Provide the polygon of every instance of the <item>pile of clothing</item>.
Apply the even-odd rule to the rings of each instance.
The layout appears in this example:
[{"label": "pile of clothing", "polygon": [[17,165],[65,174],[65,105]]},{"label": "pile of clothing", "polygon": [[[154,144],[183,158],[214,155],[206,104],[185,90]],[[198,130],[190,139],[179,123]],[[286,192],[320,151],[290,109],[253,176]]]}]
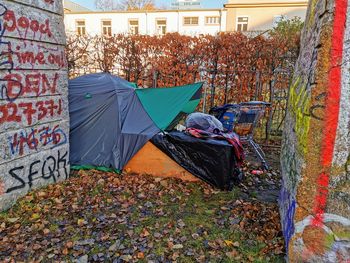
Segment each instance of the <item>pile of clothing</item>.
[{"label": "pile of clothing", "polygon": [[245,157],[243,147],[241,143],[237,134],[233,132],[224,132],[224,128],[222,123],[217,119],[214,116],[202,113],[196,113],[190,114],[186,120],[186,128],[187,126],[186,132],[194,137],[199,138],[210,138],[220,140],[225,140],[233,146],[236,156],[239,167],[243,162]]}]

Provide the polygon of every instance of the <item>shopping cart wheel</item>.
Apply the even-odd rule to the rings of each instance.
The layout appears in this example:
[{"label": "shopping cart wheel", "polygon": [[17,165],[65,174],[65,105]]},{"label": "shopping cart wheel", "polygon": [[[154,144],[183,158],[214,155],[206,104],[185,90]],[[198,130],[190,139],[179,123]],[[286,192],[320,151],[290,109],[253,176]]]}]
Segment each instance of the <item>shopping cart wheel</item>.
[{"label": "shopping cart wheel", "polygon": [[269,166],[264,162],[263,161],[262,167],[264,171],[268,171],[269,170]]}]

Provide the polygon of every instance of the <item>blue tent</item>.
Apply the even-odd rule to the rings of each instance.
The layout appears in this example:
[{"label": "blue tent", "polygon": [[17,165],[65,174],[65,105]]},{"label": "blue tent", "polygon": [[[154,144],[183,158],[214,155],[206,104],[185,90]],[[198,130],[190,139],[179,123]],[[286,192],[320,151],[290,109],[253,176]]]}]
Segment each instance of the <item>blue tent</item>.
[{"label": "blue tent", "polygon": [[82,76],[69,81],[69,90],[70,134],[70,161],[72,166],[89,167],[103,167],[121,170],[134,155],[155,135],[166,126],[172,123],[182,114],[194,111],[200,100],[202,83],[172,88],[148,89],[135,89],[130,82],[106,73],[99,73]]}]

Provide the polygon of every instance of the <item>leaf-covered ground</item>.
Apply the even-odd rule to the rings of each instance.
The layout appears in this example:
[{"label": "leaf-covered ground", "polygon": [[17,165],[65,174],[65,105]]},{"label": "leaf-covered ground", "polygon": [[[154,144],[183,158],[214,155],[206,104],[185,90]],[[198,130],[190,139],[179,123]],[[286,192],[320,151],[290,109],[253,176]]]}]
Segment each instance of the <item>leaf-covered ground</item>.
[{"label": "leaf-covered ground", "polygon": [[204,183],[190,183],[172,179],[165,180],[153,177],[128,174],[120,175],[95,171],[80,171],[68,181],[33,192],[20,200],[14,208],[0,215],[0,261],[9,262],[32,261],[55,262],[59,261],[72,262],[76,261],[81,262],[205,262],[283,262],[284,251],[274,187],[278,179],[278,173],[270,173],[262,175],[248,175],[244,183],[238,186],[231,192],[219,192]]}]

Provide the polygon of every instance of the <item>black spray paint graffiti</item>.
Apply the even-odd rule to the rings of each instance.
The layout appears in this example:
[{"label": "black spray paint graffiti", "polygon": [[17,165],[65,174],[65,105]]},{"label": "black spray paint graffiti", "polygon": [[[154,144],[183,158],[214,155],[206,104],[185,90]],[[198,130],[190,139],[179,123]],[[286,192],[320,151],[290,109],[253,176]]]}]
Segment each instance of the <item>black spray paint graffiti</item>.
[{"label": "black spray paint graffiti", "polygon": [[29,167],[28,174],[23,174],[26,170],[24,166],[21,166],[13,168],[8,172],[11,177],[17,181],[17,185],[6,190],[6,193],[10,193],[14,191],[22,189],[26,187],[26,181],[22,177],[27,178],[29,188],[32,188],[34,181],[41,178],[47,180],[52,180],[55,182],[62,176],[60,170],[64,168],[64,173],[65,179],[69,179],[69,175],[66,167],[69,165],[67,158],[68,156],[68,150],[63,155],[59,149],[58,151],[57,158],[51,155],[47,157],[44,161],[38,160],[31,163],[27,168]]},{"label": "black spray paint graffiti", "polygon": [[[317,105],[312,105],[310,108],[310,115],[311,117],[321,121],[323,120],[323,117],[319,116],[318,110],[320,110],[324,111],[325,107],[324,105],[320,104],[315,104]],[[326,98],[328,93],[324,92],[317,96],[316,95],[316,100],[319,101]]]},{"label": "black spray paint graffiti", "polygon": [[295,149],[290,148],[290,145],[294,145],[293,144],[290,140],[288,143],[286,140],[282,146],[281,153],[281,164],[284,170],[286,175],[288,175],[288,181],[289,185],[296,185],[300,175],[299,176],[298,170],[297,155]]},{"label": "black spray paint graffiti", "polygon": [[[0,21],[0,46],[5,46],[6,48],[0,48],[3,50],[0,55],[0,69],[4,69],[5,68],[1,68],[6,65],[9,66],[5,69],[10,70],[12,70],[14,67],[12,60],[8,58],[10,58],[12,53],[11,44],[9,41],[4,41],[3,38],[6,28],[5,30],[5,25],[1,23],[1,19]],[[7,12],[8,10],[4,5],[0,3],[0,18],[3,18]],[[4,61],[2,61],[2,57],[7,55],[7,59],[4,59]],[[5,50],[7,49],[7,53]]]},{"label": "black spray paint graffiti", "polygon": [[[1,50],[0,57],[0,70],[6,70],[10,73],[14,68],[14,64],[12,58],[13,53],[10,41],[4,41],[3,39],[5,32],[6,28],[4,24],[1,23],[2,20],[0,19],[0,45],[2,52]],[[22,91],[23,87],[21,83],[20,84],[17,80],[9,79],[5,80],[5,79],[0,78],[0,96],[1,98],[5,98],[9,101],[14,101],[14,99],[11,99],[8,95],[7,87],[6,82],[11,81],[18,83],[19,90],[18,93],[19,95]],[[4,5],[0,3],[0,18],[3,18],[7,12],[9,10]]]}]

